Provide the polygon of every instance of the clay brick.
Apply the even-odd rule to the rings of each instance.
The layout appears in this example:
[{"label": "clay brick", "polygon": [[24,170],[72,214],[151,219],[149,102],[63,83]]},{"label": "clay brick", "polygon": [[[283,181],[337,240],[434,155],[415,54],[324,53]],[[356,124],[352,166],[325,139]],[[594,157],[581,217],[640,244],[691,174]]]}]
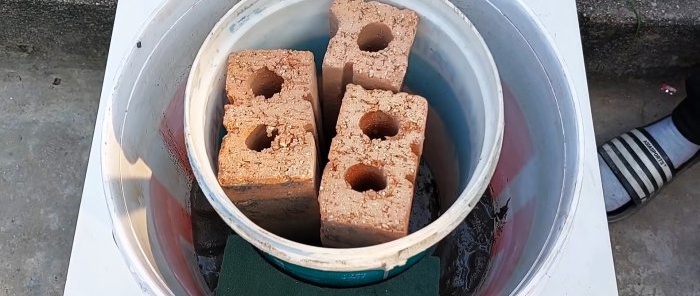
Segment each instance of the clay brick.
[{"label": "clay brick", "polygon": [[368,89],[381,89],[400,92],[408,66],[408,57],[415,38],[419,19],[415,12],[376,2],[366,2],[362,0],[335,0],[330,8],[331,38],[323,64],[323,104],[325,131],[325,137],[331,137],[341,104],[345,86],[350,83],[363,86]]},{"label": "clay brick", "polygon": [[316,128],[321,128],[322,117],[318,94],[317,77],[313,53],[305,51],[279,50],[247,50],[233,53],[229,56],[226,80],[226,92],[230,104],[237,105],[243,105],[258,104],[266,101],[295,100],[302,99],[308,101],[312,104]]},{"label": "clay brick", "polygon": [[247,106],[243,105],[225,105],[224,125],[229,133],[224,137],[218,159],[218,180],[228,196],[247,217],[260,226],[278,235],[299,241],[318,240],[319,214],[317,199],[318,169],[316,144],[314,136],[312,104],[306,101],[280,99]]},{"label": "clay brick", "polygon": [[427,101],[421,97],[404,93],[394,94],[390,91],[376,90],[367,91],[360,86],[349,84],[344,97],[336,128],[337,135],[332,142],[329,155],[329,162],[324,170],[320,188],[319,199],[321,218],[321,240],[325,247],[363,247],[387,242],[407,235],[416,176],[422,153],[428,108]]}]

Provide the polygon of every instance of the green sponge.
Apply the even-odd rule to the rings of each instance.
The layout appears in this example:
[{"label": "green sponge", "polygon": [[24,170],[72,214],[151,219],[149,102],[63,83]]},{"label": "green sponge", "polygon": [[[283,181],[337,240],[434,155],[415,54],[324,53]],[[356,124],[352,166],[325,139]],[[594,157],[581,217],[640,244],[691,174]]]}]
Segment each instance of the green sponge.
[{"label": "green sponge", "polygon": [[225,250],[223,263],[216,292],[216,296],[234,296],[263,295],[270,296],[279,295],[292,296],[296,295],[303,296],[310,295],[357,296],[382,295],[387,296],[396,295],[406,296],[417,295],[426,296],[439,295],[440,258],[428,256],[406,271],[387,281],[374,285],[356,288],[346,288],[340,289],[320,287],[300,281],[278,270],[270,264],[249,244],[237,235],[232,235],[229,239]]}]

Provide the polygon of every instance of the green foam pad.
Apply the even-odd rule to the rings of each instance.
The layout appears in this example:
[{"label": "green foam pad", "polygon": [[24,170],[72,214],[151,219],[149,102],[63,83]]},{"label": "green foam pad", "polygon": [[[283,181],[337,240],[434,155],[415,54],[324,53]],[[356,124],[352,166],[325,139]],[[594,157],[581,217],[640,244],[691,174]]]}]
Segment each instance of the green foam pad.
[{"label": "green foam pad", "polygon": [[428,256],[406,271],[384,282],[369,286],[354,288],[341,288],[343,289],[321,287],[298,280],[280,271],[264,259],[256,249],[237,235],[232,235],[229,239],[225,250],[223,262],[216,291],[216,296],[279,295],[292,296],[296,295],[303,296],[309,295],[358,296],[382,295],[387,296],[395,295],[407,296],[416,295],[427,296],[439,294],[440,259],[432,256]]}]

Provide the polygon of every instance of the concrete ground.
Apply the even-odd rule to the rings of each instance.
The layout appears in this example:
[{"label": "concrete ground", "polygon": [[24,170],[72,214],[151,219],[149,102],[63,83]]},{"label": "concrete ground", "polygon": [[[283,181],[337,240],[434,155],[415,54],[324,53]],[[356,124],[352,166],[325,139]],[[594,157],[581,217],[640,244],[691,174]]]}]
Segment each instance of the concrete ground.
[{"label": "concrete ground", "polygon": [[[627,220],[614,224],[610,226],[618,284],[621,296],[657,296],[700,295],[700,253],[698,249],[700,242],[698,213],[700,213],[700,187],[698,183],[700,176],[700,166],[695,166],[676,178],[654,201]],[[664,82],[682,90],[682,76],[676,78],[637,80],[599,80],[593,79],[589,82],[591,94],[591,99],[598,144],[608,140],[633,128],[647,124],[668,114],[684,96],[682,92],[671,96],[659,90],[659,86]]]},{"label": "concrete ground", "polygon": [[31,296],[62,295],[67,270],[93,130],[102,82],[104,65],[100,63],[86,64],[80,61],[64,61],[18,54],[0,53],[0,140],[0,242],[0,295],[26,295]]},{"label": "concrete ground", "polygon": [[694,0],[577,0],[584,54],[588,72],[605,75],[638,76],[646,76],[660,73],[671,74],[680,69],[688,68],[700,62],[700,1]]}]

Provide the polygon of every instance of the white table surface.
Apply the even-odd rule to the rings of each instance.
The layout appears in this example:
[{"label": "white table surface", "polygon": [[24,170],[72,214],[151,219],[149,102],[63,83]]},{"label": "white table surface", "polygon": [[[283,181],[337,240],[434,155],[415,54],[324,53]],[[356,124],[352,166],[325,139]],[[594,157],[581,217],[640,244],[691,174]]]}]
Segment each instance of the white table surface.
[{"label": "white table surface", "polygon": [[[584,125],[585,143],[584,177],[582,187],[581,198],[569,238],[561,252],[559,261],[554,269],[549,272],[534,295],[602,295],[617,295],[617,290],[607,223],[605,217],[596,151],[587,84],[577,20],[575,0],[521,0],[533,10],[553,38],[573,79],[584,117],[589,118]],[[99,150],[100,136],[96,133],[93,139],[82,197],[64,295],[101,295],[106,296],[139,295],[143,294],[121,256],[112,237],[111,222],[103,194],[104,190],[100,177]],[[106,98],[117,80],[116,66],[126,56],[139,29],[163,0],[119,0],[96,124],[100,127],[104,115]]]}]

